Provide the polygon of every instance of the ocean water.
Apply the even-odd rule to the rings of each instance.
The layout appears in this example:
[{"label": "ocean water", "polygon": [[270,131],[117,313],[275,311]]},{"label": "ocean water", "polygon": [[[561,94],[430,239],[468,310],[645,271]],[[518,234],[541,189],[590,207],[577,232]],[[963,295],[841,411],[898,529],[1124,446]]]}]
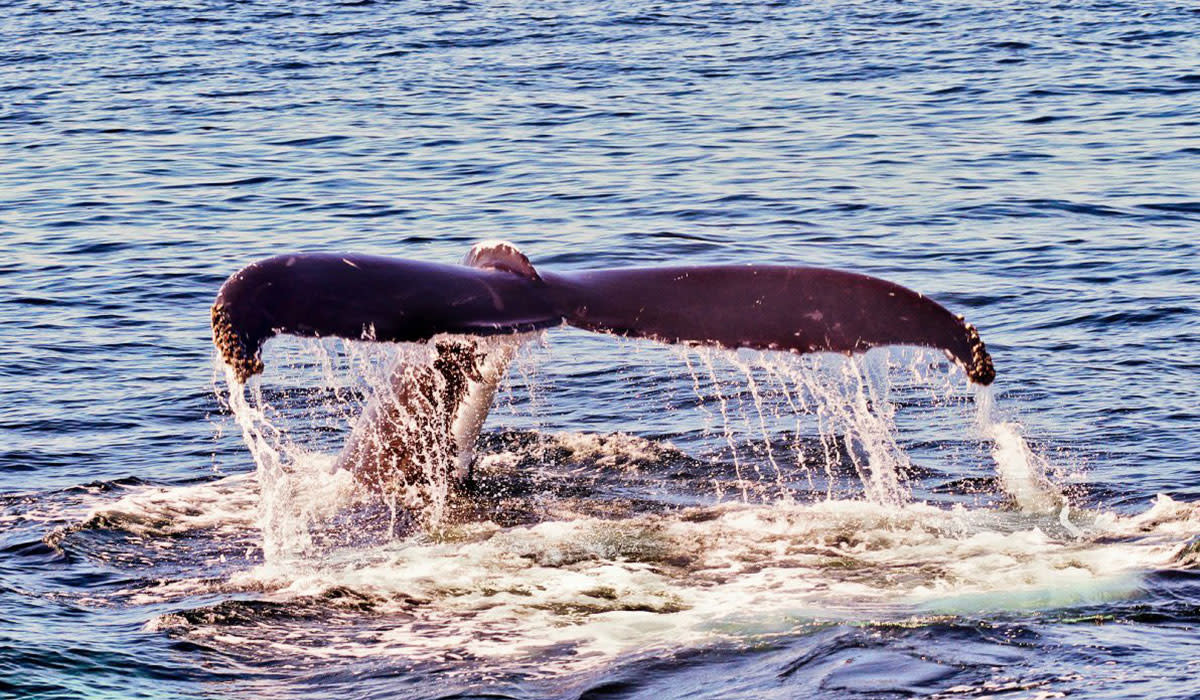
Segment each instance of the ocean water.
[{"label": "ocean water", "polygon": [[[12,697],[711,698],[821,697],[1200,697],[1200,270],[1200,10],[1188,2],[487,2],[99,2],[10,3],[0,25],[0,453],[0,695]],[[892,348],[853,358],[681,349],[557,328],[524,340],[481,438],[477,489],[465,502],[416,517],[377,501],[331,464],[351,422],[395,356],[422,363],[424,347],[278,338],[266,347],[267,372],[244,388],[230,385],[210,343],[209,308],[223,279],[255,258],[291,251],[351,251],[455,263],[480,238],[511,239],[542,269],[749,262],[830,266],[874,274],[920,290],[976,323],[997,364],[997,382],[980,390],[934,353]]]}]

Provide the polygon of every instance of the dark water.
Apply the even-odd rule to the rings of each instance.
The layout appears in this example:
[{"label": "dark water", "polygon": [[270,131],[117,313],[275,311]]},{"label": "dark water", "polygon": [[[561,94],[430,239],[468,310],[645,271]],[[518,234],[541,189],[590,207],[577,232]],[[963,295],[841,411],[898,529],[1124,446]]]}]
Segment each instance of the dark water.
[{"label": "dark water", "polygon": [[[1200,503],[1200,312],[1200,11],[1187,2],[957,3],[376,3],[15,3],[0,22],[0,342],[0,694],[24,697],[1046,697],[1197,697]],[[962,376],[913,352],[873,353],[861,361],[690,353],[556,330],[519,362],[482,439],[501,509],[394,539],[347,544],[358,511],[321,511],[348,488],[308,457],[286,496],[262,489],[212,359],[207,310],[224,277],[255,258],[291,250],[357,251],[450,262],[491,236],[515,241],[540,268],[565,269],[662,263],[765,262],[835,266],[875,274],[923,291],[974,321],[995,356],[999,378],[989,394],[969,390]],[[276,417],[309,452],[335,449],[344,424],[319,423],[339,402],[297,390],[329,354],[389,351],[279,343],[272,357],[293,371],[263,378],[270,403],[309,411]],[[859,474],[902,477],[900,490],[884,498]],[[789,407],[787,388],[807,387],[818,409]],[[872,392],[867,412],[849,410],[863,381]],[[848,434],[860,454],[827,452]]]}]

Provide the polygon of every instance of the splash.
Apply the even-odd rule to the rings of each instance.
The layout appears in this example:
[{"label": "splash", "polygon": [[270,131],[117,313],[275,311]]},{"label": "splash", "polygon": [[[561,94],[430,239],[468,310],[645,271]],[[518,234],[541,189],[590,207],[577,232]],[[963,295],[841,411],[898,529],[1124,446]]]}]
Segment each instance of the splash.
[{"label": "splash", "polygon": [[[260,494],[257,523],[262,532],[262,549],[268,561],[301,561],[318,547],[314,534],[362,496],[350,473],[333,469],[337,455],[322,450],[320,444],[302,444],[293,439],[292,434],[304,436],[345,428],[353,413],[364,405],[367,397],[361,386],[338,377],[382,378],[390,359],[382,353],[371,352],[372,346],[346,346],[341,353],[329,352],[323,343],[305,340],[301,345],[314,362],[308,366],[284,360],[265,379],[282,387],[268,392],[257,376],[244,385],[225,367],[228,393],[223,395],[236,420],[255,463]],[[290,431],[289,426],[302,420],[319,428],[312,432]]]},{"label": "splash", "polygon": [[357,489],[349,472],[332,470],[334,457],[306,450],[290,440],[287,432],[277,427],[280,411],[268,401],[258,380],[254,379],[245,387],[235,382],[231,373],[228,401],[257,467],[257,482],[260,494],[257,523],[262,533],[262,549],[267,560],[301,559],[317,546],[313,534],[320,524],[330,522],[343,508],[354,503]]},{"label": "splash", "polygon": [[994,398],[990,387],[978,391],[976,398],[978,430],[984,438],[992,442],[992,455],[1002,490],[1020,511],[1032,514],[1058,514],[1063,527],[1077,536],[1080,531],[1069,521],[1070,507],[1069,502],[1062,490],[1049,479],[1050,466],[1045,458],[1034,452],[1021,434],[1021,427],[1017,422],[996,420]]},{"label": "splash", "polygon": [[[707,348],[688,348],[681,350],[694,393],[702,407],[714,397],[728,457],[734,465],[742,502],[793,499],[795,495],[785,482],[785,471],[799,469],[811,486],[818,475],[826,486],[825,498],[833,499],[839,480],[835,470],[847,464],[855,474],[864,499],[878,504],[897,505],[908,502],[910,495],[904,483],[913,465],[897,441],[896,408],[887,395],[891,386],[907,381],[886,368],[872,371],[870,360],[860,357],[799,357],[787,354],[740,351],[735,353]],[[814,434],[821,449],[815,460],[804,449]],[[781,454],[776,436],[790,433],[789,448]],[[742,476],[743,464],[748,461],[756,476],[752,481]],[[907,382],[916,377],[910,370]],[[749,461],[742,453],[751,452]],[[748,445],[743,436],[751,436]]]},{"label": "splash", "polygon": [[[352,544],[368,531],[379,537],[395,537],[415,529],[436,530],[446,522],[452,506],[454,482],[471,462],[471,449],[485,413],[474,409],[491,403],[495,385],[526,336],[471,340],[469,345],[450,336],[439,336],[433,343],[396,345],[332,340],[292,339],[292,347],[275,348],[267,373],[242,385],[226,367],[227,402],[256,464],[261,495],[260,518],[267,560],[310,557],[332,546]],[[456,387],[457,373],[441,369],[445,348],[471,347],[481,361],[471,360],[473,380]],[[369,523],[369,527],[346,526],[347,522]],[[342,536],[329,536],[340,528]]]},{"label": "splash", "polygon": [[[339,526],[347,518],[379,520],[383,536],[394,537],[417,529],[430,533],[450,523],[454,497],[452,456],[464,446],[452,444],[437,416],[451,413],[436,390],[421,394],[404,388],[446,381],[431,369],[437,357],[432,344],[404,345],[294,339],[268,366],[275,369],[243,386],[229,380],[228,402],[257,466],[262,497],[260,519],[267,559],[311,556],[332,540],[320,532]],[[897,399],[926,407],[922,417],[957,400],[948,375],[941,373],[941,385],[931,381],[930,360],[919,351],[898,363],[887,352],[850,357],[826,355],[810,356],[703,348],[662,348],[659,352],[676,357],[688,372],[683,382],[670,378],[654,380],[692,395],[710,434],[720,439],[706,457],[712,466],[707,480],[719,502],[733,492],[741,503],[793,503],[821,490],[826,501],[850,496],[883,506],[900,506],[911,501],[909,478],[915,467],[899,440]],[[1003,489],[1023,511],[1060,513],[1068,528],[1066,501],[1046,477],[1045,463],[1023,442],[1016,425],[992,420],[990,391],[975,394],[979,407],[976,430],[995,446],[993,456]],[[405,479],[374,484],[371,470],[354,477],[337,465],[347,431],[376,461],[406,460],[374,471],[405,474]],[[388,435],[357,436],[359,417],[370,411],[387,411],[395,425]],[[539,405],[531,363],[519,358],[513,372],[529,391],[525,404],[537,426]],[[496,402],[514,408],[512,385],[506,386]],[[504,456],[483,455],[484,464],[503,464]],[[513,358],[514,346],[509,340],[503,365]],[[393,449],[399,434],[404,450]],[[732,478],[721,476],[728,466]]]}]

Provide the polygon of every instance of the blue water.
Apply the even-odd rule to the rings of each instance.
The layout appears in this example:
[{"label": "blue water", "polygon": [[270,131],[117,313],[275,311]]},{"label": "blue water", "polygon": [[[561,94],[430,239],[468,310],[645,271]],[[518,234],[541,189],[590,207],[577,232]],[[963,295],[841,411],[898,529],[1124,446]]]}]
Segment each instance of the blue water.
[{"label": "blue water", "polygon": [[[1200,12],[1188,2],[20,2],[0,22],[0,696],[73,697],[1200,697]],[[315,509],[262,491],[214,358],[207,309],[224,278],[259,257],[288,251],[350,251],[450,262],[483,237],[515,241],[539,268],[584,268],[730,261],[834,266],[883,276],[934,297],[978,326],[996,361],[998,380],[987,393],[966,387],[965,377],[909,350],[854,360],[684,353],[647,344],[552,330],[518,364],[482,437],[503,508],[419,532],[359,544],[310,542],[356,528],[352,512],[304,519],[292,535],[270,535],[260,513]],[[310,376],[337,353],[390,351],[284,342],[268,349],[268,364],[297,368],[260,385],[274,404],[303,409],[307,400],[337,414],[330,398],[268,392]],[[872,470],[902,475],[904,498],[874,502],[848,456],[825,448],[853,430],[897,443],[872,457]],[[883,424],[820,425],[868,382],[895,415]],[[277,417],[292,439],[316,449],[338,443],[315,409]],[[815,413],[787,406],[781,387],[799,383],[829,390]],[[1013,495],[1022,464],[1050,506],[1029,505]],[[323,471],[297,472],[301,494],[341,488]],[[1023,461],[993,456],[994,445],[1032,449]],[[738,491],[734,472],[756,475],[755,489]]]}]

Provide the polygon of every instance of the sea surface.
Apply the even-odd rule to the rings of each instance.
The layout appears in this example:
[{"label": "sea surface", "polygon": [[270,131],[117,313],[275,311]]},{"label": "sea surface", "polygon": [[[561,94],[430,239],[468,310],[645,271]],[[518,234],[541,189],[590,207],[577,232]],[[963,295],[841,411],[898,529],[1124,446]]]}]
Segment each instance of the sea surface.
[{"label": "sea surface", "polygon": [[[1200,8],[1187,1],[558,2],[15,1],[0,20],[0,697],[20,698],[1056,698],[1200,698]],[[208,310],[223,279],[257,258],[292,251],[348,251],[456,263],[477,239],[512,240],[539,269],[568,270],[665,264],[760,263],[829,266],[881,276],[925,293],[976,324],[994,357],[999,378],[982,390],[935,352],[888,348],[853,357],[676,348],[558,328],[524,339],[481,436],[475,488],[456,506],[414,515],[369,494],[332,464],[348,429],[391,362],[428,363],[427,346],[278,338],[266,346],[267,372],[244,387],[231,384],[212,347]]]}]

